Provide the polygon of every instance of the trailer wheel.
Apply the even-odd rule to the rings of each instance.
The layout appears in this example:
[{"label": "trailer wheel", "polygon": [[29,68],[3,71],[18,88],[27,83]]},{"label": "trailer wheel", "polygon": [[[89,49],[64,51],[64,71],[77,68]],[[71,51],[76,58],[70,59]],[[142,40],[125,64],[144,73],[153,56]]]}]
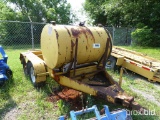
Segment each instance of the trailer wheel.
[{"label": "trailer wheel", "polygon": [[111,55],[106,63],[106,68],[108,68],[112,70],[120,72],[120,68],[122,67],[116,65],[117,60],[118,59],[112,56]]},{"label": "trailer wheel", "polygon": [[117,59],[115,57],[111,56],[110,56],[106,63],[106,68],[108,68],[115,71],[116,69],[116,63]]},{"label": "trailer wheel", "polygon": [[36,82],[36,78],[34,68],[31,62],[28,62],[27,64],[27,68],[29,75],[29,77],[34,87],[40,87],[45,83],[43,82]]}]

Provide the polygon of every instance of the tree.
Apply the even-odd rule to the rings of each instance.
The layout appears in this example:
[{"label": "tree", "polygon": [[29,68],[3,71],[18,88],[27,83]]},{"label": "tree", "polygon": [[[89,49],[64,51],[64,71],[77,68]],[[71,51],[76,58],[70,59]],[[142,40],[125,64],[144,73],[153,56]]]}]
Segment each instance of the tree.
[{"label": "tree", "polygon": [[6,3],[2,1],[0,1],[0,20],[15,20],[16,19],[16,15],[12,9],[6,5]]},{"label": "tree", "polygon": [[[103,18],[101,22],[102,23],[107,23],[104,25],[112,25],[116,27],[132,27],[144,30],[145,32],[148,28],[151,37],[149,40],[151,42],[146,42],[148,43],[152,42],[154,44],[147,44],[149,45],[156,46],[160,46],[160,21],[159,23],[160,15],[160,11],[159,13],[160,8],[160,4],[159,0],[106,0],[104,1],[102,0],[94,2],[93,0],[86,0],[84,7],[86,11],[87,12],[88,12],[92,19],[95,19],[94,24],[96,24],[100,21],[95,20],[98,18]],[[146,26],[147,28],[144,29],[142,29]],[[97,14],[97,13],[101,13],[102,14]],[[144,32],[139,32],[142,33]]]},{"label": "tree", "polygon": [[54,20],[55,21],[58,23],[69,24],[71,22],[70,17],[71,13],[70,12],[70,7],[71,7],[69,3],[68,4],[66,0],[7,0],[8,2],[16,5],[18,13],[21,13],[22,18],[19,19],[24,19],[21,21],[29,21],[30,18],[33,22],[49,22]]},{"label": "tree", "polygon": [[[69,24],[73,21],[70,18],[71,14],[73,16],[70,10],[70,4],[68,4],[66,0],[4,0],[0,2],[0,20],[22,21],[25,22],[45,22],[56,21],[56,23],[63,24]],[[16,23],[9,23],[1,22],[0,24],[0,28],[1,32],[0,39],[1,44],[9,45],[18,44],[31,43],[31,26],[30,24]],[[33,27],[35,42],[39,44],[41,31],[44,25],[33,25]],[[12,5],[16,6],[13,8],[14,7],[11,8]]]},{"label": "tree", "polygon": [[103,5],[103,3],[107,0],[96,0],[98,1],[92,0],[86,0],[84,4],[84,8],[87,13],[88,13],[90,18],[93,19],[93,24],[97,24],[102,23],[100,24],[106,25],[107,23],[107,15],[105,14],[105,10],[102,5]]},{"label": "tree", "polygon": [[71,13],[70,9],[71,7],[69,3],[67,3],[67,0],[42,0],[42,1],[46,6],[45,5],[46,11],[47,12],[46,19],[47,21],[51,20],[55,20],[57,23],[64,24],[68,24],[72,22],[70,19]]},{"label": "tree", "polygon": [[[16,16],[17,17],[15,13],[11,8],[7,6],[5,2],[1,1],[0,2],[0,20],[16,20]],[[9,25],[7,24],[9,23],[1,22],[0,25],[0,32],[1,30],[0,39],[0,44],[5,44],[11,40],[8,38],[10,36],[7,36],[9,32],[10,33],[13,34],[11,30],[11,29],[15,27],[16,26],[13,27]]]}]

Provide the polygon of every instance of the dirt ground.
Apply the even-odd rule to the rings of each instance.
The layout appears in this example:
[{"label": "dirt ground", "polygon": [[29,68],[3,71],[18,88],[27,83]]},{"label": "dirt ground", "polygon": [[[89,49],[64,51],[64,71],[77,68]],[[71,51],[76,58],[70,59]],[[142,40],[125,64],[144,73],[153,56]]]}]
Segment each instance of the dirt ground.
[{"label": "dirt ground", "polygon": [[72,103],[71,105],[71,109],[74,110],[80,110],[82,107],[82,102],[81,98],[82,96],[82,92],[77,91],[73,89],[70,89],[66,87],[65,88],[59,91],[54,91],[54,93],[50,95],[47,99],[47,101],[51,102],[55,102],[61,99],[67,101],[67,102],[71,102]]}]

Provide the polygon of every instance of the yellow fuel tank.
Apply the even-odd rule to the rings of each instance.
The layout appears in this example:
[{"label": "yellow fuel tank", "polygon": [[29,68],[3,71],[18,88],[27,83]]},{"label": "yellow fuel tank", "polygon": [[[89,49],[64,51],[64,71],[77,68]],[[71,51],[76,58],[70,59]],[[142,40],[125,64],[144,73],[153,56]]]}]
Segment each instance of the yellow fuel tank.
[{"label": "yellow fuel tank", "polygon": [[106,49],[106,42],[109,41],[108,52],[109,54],[111,51],[112,45],[111,41],[110,36],[103,27],[92,27],[78,26],[60,25],[56,25],[48,24],[44,26],[44,27],[41,34],[41,48],[44,60],[47,66],[52,69],[61,67],[66,64],[72,62],[75,57],[76,53],[77,55],[77,64],[80,64],[94,62],[99,61]]}]

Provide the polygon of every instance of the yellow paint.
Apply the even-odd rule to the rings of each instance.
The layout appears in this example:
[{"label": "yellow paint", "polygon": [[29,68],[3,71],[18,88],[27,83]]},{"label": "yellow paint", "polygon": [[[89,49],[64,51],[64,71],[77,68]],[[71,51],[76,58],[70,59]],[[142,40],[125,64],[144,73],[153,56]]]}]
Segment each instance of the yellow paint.
[{"label": "yellow paint", "polygon": [[115,101],[113,97],[112,99],[112,97],[108,95],[107,98],[108,101],[112,103],[116,102]]},{"label": "yellow paint", "polygon": [[[75,48],[76,39],[78,39],[78,43],[77,60],[77,64],[88,63],[98,61],[104,53],[106,48],[106,43],[108,36],[104,28],[100,27],[89,27],[73,26],[55,25],[47,24],[43,29],[41,35],[41,48],[44,59],[45,62],[48,67],[52,69],[54,68],[58,68],[64,65],[65,64],[69,63],[74,60],[73,59],[75,55]],[[94,48],[95,43],[96,44],[98,44],[99,48]],[[108,47],[108,52],[112,51],[111,50],[111,45],[112,47],[111,43],[109,49]]]},{"label": "yellow paint", "polygon": [[31,52],[27,52],[29,53],[25,53],[25,55],[29,62],[30,61],[31,62],[34,68],[34,70],[36,78],[36,82],[41,82],[46,80],[46,75],[49,73],[46,73],[46,70],[44,65],[44,61],[40,58],[39,59],[38,54],[36,55]]},{"label": "yellow paint", "polygon": [[124,57],[119,57],[117,60],[116,65],[122,65],[124,61]]},{"label": "yellow paint", "polygon": [[[118,47],[114,46],[112,50],[112,51],[111,55],[116,58],[117,58],[117,62],[116,65],[118,65],[130,70],[147,78],[148,78],[149,81],[158,82],[160,82],[160,71],[159,73],[160,65],[160,61],[145,55],[137,52],[133,51]],[[125,60],[133,61],[135,64],[139,64],[137,65],[136,65],[126,62]],[[141,67],[143,66],[151,69],[151,71],[147,70]]]},{"label": "yellow paint", "polygon": [[77,81],[64,76],[60,76],[59,79],[58,83],[62,85],[66,86],[70,88],[72,88],[76,90],[84,92],[89,94],[92,95],[96,96],[97,91],[96,91],[92,88],[87,85],[79,83]]},{"label": "yellow paint", "polygon": [[135,65],[129,63],[125,61],[124,62],[122,66],[125,68],[130,70],[143,76],[149,79],[152,79],[155,73],[144,69]]},{"label": "yellow paint", "polygon": [[[97,71],[97,66],[95,65],[93,66],[85,67],[77,69],[76,68],[76,72],[75,76],[80,75],[82,75],[86,73],[92,73],[85,76],[86,77],[92,76],[96,73],[93,72]],[[73,77],[74,75],[73,76],[74,70],[70,70],[70,77]],[[81,78],[82,77],[79,77],[75,79]]]}]

